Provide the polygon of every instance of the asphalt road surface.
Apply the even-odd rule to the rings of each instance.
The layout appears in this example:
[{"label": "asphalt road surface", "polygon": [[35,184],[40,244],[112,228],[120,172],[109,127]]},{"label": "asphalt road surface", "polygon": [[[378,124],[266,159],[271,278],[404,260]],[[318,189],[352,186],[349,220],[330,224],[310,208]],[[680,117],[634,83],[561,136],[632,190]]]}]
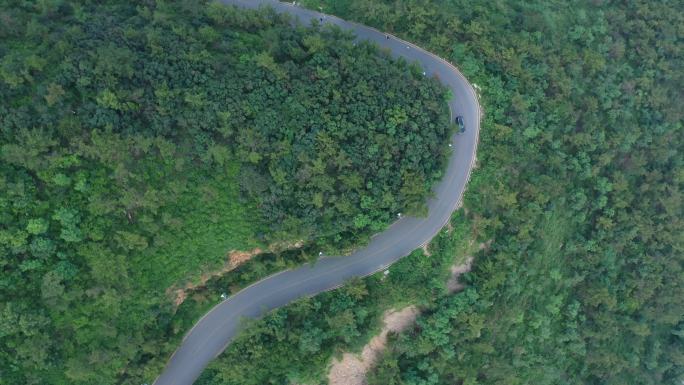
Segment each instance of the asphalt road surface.
[{"label": "asphalt road surface", "polygon": [[188,385],[193,383],[209,363],[224,350],[241,328],[243,317],[257,318],[272,310],[283,306],[299,298],[310,296],[339,286],[353,277],[366,276],[383,269],[430,241],[448,221],[452,212],[459,204],[475,160],[481,114],[477,96],[474,89],[454,66],[434,55],[404,41],[371,28],[274,0],[222,0],[223,3],[249,8],[255,8],[263,5],[270,6],[279,12],[287,12],[296,16],[305,24],[315,19],[355,32],[358,40],[369,40],[384,48],[389,49],[394,57],[402,57],[411,62],[418,62],[429,76],[437,76],[444,85],[451,89],[454,98],[448,103],[453,117],[462,115],[466,126],[466,133],[454,134],[451,140],[453,150],[444,177],[434,188],[434,197],[428,203],[428,216],[424,218],[404,217],[398,220],[385,231],[372,238],[368,246],[346,257],[325,257],[313,264],[275,274],[248,287],[217,305],[198,322],[185,337],[181,345],[171,358],[163,372],[155,381],[155,385]]}]

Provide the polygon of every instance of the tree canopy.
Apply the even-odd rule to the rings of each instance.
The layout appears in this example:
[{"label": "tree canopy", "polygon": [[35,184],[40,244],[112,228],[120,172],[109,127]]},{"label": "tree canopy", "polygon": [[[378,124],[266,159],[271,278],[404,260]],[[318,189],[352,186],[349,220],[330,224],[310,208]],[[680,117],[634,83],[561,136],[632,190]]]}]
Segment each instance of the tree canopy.
[{"label": "tree canopy", "polygon": [[684,377],[684,275],[682,186],[683,140],[681,88],[684,62],[681,27],[684,13],[681,2],[568,2],[524,1],[490,2],[400,0],[392,1],[351,0],[347,1],[307,1],[310,5],[396,33],[454,61],[481,90],[485,114],[478,157],[481,168],[474,173],[465,201],[484,241],[492,239],[491,247],[478,257],[466,293],[439,301],[419,319],[417,327],[401,337],[371,379],[371,384],[566,384],[678,384]]},{"label": "tree canopy", "polygon": [[[459,294],[411,297],[411,290],[397,283],[423,310],[415,326],[395,338],[367,381],[374,385],[533,384],[681,384],[684,379],[684,213],[682,202],[684,154],[681,91],[683,80],[682,28],[684,11],[681,1],[579,2],[530,1],[304,0],[304,5],[394,33],[452,61],[479,87],[484,115],[477,165],[464,200],[475,240],[489,246],[477,254],[472,272],[466,275],[467,289]],[[346,343],[337,338],[340,325],[309,322],[322,314],[329,316],[339,307],[327,304],[332,292],[310,309],[301,303],[278,312],[255,327],[204,374],[204,384],[221,385],[249,383],[295,383],[304,377],[308,383],[325,383],[325,371],[334,353],[358,349],[368,338]],[[343,308],[349,313],[378,312],[375,306],[393,306],[391,284]],[[283,352],[292,366],[280,365],[278,359],[259,354],[261,350]],[[422,277],[426,271],[416,266],[401,278]],[[315,353],[302,349],[312,341],[324,341]],[[261,359],[257,363],[245,362],[236,352]],[[356,318],[346,323],[352,328],[363,322]],[[365,280],[366,287],[373,287],[376,277]],[[435,263],[434,277],[439,277],[439,264]],[[444,259],[440,251],[433,262]],[[337,295],[344,299],[346,288]],[[243,372],[246,381],[235,375]]]},{"label": "tree canopy", "polygon": [[[393,60],[369,44],[354,44],[349,34],[315,25],[293,27],[290,20],[267,10],[245,11],[202,1],[86,2],[9,0],[0,5],[0,287],[0,375],[2,383],[43,384],[139,384],[159,371],[184,332],[166,289],[223,263],[229,250],[246,250],[280,241],[316,242],[335,248],[347,248],[382,228],[400,210],[420,211],[432,183],[438,178],[448,150],[446,142],[450,129],[444,100],[446,93],[436,80],[424,78],[414,66]],[[268,267],[250,270],[257,279]],[[180,314],[194,320],[202,313]]]}]

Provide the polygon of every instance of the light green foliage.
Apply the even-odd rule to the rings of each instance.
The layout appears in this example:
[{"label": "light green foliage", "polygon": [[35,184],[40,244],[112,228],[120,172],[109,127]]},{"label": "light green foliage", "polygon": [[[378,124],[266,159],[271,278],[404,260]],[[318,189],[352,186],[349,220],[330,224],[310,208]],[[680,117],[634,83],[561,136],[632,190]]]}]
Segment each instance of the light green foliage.
[{"label": "light green foliage", "polygon": [[30,234],[35,235],[41,234],[46,232],[48,228],[48,223],[45,219],[39,218],[37,219],[33,219],[29,220],[28,224],[26,229]]}]

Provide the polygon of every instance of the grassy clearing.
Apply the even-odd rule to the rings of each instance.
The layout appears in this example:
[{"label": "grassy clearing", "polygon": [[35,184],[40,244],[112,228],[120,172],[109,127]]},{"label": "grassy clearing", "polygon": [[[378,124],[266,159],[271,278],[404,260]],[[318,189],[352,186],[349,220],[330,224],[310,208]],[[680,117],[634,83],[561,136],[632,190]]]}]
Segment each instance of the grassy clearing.
[{"label": "grassy clearing", "polygon": [[264,245],[257,238],[258,233],[265,229],[254,204],[240,199],[239,190],[236,178],[239,170],[239,164],[235,162],[226,166],[224,174],[204,175],[194,175],[188,184],[189,188],[174,205],[167,210],[172,214],[168,217],[178,217],[168,227],[169,231],[161,232],[155,236],[154,245],[136,258],[135,273],[143,289],[166,288],[181,281],[195,280],[203,273],[219,267],[226,261],[228,252],[232,250],[249,250]]}]

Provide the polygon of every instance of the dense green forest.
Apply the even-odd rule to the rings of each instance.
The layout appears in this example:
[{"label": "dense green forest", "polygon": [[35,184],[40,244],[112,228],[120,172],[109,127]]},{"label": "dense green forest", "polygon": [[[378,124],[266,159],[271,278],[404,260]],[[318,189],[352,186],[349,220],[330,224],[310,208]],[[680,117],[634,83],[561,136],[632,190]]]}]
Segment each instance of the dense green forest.
[{"label": "dense green forest", "polygon": [[678,1],[584,2],[537,1],[305,0],[304,5],[392,32],[454,62],[481,88],[481,100],[485,113],[476,169],[465,198],[467,229],[479,242],[492,241],[488,248],[478,253],[473,271],[465,276],[469,288],[457,295],[443,295],[437,290],[414,297],[414,288],[403,281],[424,279],[422,286],[434,288],[424,274],[443,280],[441,262],[461,253],[460,244],[441,244],[432,265],[420,265],[419,251],[398,264],[403,280],[382,284],[377,276],[275,312],[242,335],[202,376],[201,385],[325,383],[325,372],[332,354],[358,348],[368,339],[367,328],[378,330],[377,320],[382,309],[403,304],[395,289],[424,308],[414,328],[394,338],[388,351],[368,379],[370,385],[505,384],[680,384],[684,379],[684,217],[682,188],[684,183],[683,76],[684,4]]},{"label": "dense green forest", "polygon": [[[225,262],[227,252],[295,241],[345,249],[385,226],[398,210],[420,212],[431,185],[439,176],[449,148],[445,144],[450,131],[443,87],[406,62],[396,62],[369,44],[353,44],[351,36],[336,29],[307,26],[292,27],[289,19],[267,11],[243,11],[201,1],[85,2],[8,0],[0,4],[0,282],[0,384],[137,384],[154,379],[188,327],[219,295],[210,292],[202,302],[193,297],[176,312],[165,290]],[[308,258],[302,255],[264,257],[229,278],[232,290],[271,271]]]}]

